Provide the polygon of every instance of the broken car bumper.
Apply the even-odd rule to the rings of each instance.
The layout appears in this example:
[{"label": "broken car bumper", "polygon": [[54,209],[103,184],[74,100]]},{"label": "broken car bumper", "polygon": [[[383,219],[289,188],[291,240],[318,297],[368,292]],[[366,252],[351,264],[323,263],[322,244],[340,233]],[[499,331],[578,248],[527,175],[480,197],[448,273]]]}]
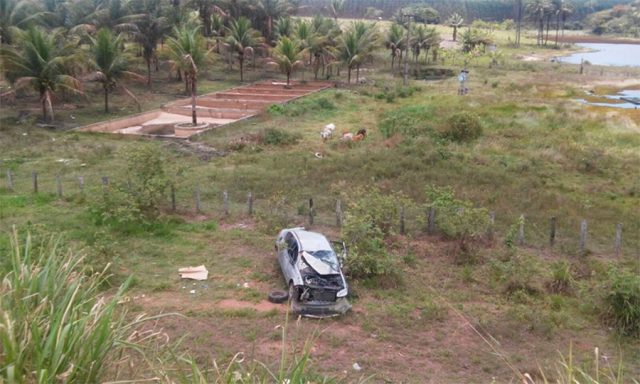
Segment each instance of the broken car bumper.
[{"label": "broken car bumper", "polygon": [[335,301],[330,303],[324,302],[300,302],[296,300],[291,300],[291,307],[293,312],[303,316],[320,318],[337,316],[342,315],[349,311],[351,309],[351,305],[346,298],[340,298]]}]

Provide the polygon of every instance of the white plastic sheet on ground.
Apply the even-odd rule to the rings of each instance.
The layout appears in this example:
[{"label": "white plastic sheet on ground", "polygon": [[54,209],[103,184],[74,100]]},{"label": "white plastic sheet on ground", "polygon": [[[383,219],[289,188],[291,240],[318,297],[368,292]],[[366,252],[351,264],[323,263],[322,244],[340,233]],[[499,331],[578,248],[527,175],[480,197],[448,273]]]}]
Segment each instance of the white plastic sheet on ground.
[{"label": "white plastic sheet on ground", "polygon": [[182,279],[203,280],[207,280],[208,276],[208,271],[203,264],[196,267],[187,267],[178,269],[179,274]]}]

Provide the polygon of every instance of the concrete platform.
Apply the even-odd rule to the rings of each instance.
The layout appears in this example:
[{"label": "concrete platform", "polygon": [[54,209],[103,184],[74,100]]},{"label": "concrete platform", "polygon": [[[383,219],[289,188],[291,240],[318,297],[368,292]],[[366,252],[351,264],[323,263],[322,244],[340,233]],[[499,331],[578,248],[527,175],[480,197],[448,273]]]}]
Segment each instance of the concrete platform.
[{"label": "concrete platform", "polygon": [[127,117],[93,124],[76,129],[80,131],[136,135],[167,138],[184,139],[221,126],[254,116],[274,104],[282,104],[324,89],[331,87],[333,83],[323,82],[310,82],[303,84],[292,82],[290,88],[280,82],[259,82],[257,83],[199,96],[196,100],[196,107],[198,123],[208,123],[208,128],[186,132],[182,130],[177,133],[174,128],[175,124],[191,122],[191,99],[187,98],[168,103],[159,109]]}]

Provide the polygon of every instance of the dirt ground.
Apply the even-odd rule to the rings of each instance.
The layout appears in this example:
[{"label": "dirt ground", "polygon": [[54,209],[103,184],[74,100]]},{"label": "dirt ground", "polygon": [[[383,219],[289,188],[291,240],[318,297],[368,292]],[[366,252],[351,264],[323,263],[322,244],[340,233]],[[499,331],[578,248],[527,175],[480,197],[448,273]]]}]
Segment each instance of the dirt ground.
[{"label": "dirt ground", "polygon": [[[387,297],[378,290],[369,291],[361,285],[353,286],[353,311],[342,317],[322,320],[301,318],[290,315],[286,304],[274,304],[265,300],[267,291],[279,287],[281,276],[273,267],[275,255],[262,249],[244,245],[241,253],[254,255],[256,268],[261,268],[270,278],[263,281],[251,278],[249,271],[243,276],[229,276],[222,271],[213,272],[207,282],[180,281],[175,277],[172,287],[158,292],[135,292],[131,302],[136,311],[152,314],[176,312],[184,316],[172,316],[161,319],[157,325],[174,340],[184,337],[183,345],[200,362],[206,364],[213,360],[224,363],[237,353],[264,363],[276,370],[282,347],[282,328],[287,324],[285,342],[287,356],[299,355],[307,342],[312,342],[311,355],[312,371],[350,382],[370,376],[373,383],[455,383],[488,382],[494,377],[498,383],[517,382],[519,372],[527,372],[536,377],[540,366],[551,367],[582,332],[568,329],[550,332],[536,328],[526,321],[519,322],[507,313],[505,304],[499,296],[487,301],[492,292],[481,282],[465,283],[451,273],[451,261],[447,257],[447,243],[434,238],[426,237],[409,241],[425,274],[408,280],[392,294],[423,296],[433,299],[433,303],[421,305],[421,301]],[[589,343],[574,342],[574,353],[590,355],[597,344],[605,353],[615,356],[616,350],[606,351],[607,335],[590,330]],[[220,231],[245,230],[253,229],[253,222],[221,222]],[[440,286],[419,285],[418,280],[440,282]],[[233,257],[234,243],[221,257]],[[230,279],[238,284],[215,284]],[[547,369],[547,379],[556,371]],[[259,293],[247,298],[248,291]]]}]

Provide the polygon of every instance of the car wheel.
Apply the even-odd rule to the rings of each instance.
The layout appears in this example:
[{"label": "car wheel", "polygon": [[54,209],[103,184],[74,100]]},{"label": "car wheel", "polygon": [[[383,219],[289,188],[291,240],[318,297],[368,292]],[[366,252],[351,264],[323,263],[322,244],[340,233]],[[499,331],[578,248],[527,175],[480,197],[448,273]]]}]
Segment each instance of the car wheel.
[{"label": "car wheel", "polygon": [[287,300],[289,296],[287,291],[281,290],[274,290],[268,293],[268,300],[273,303],[283,303]]}]

